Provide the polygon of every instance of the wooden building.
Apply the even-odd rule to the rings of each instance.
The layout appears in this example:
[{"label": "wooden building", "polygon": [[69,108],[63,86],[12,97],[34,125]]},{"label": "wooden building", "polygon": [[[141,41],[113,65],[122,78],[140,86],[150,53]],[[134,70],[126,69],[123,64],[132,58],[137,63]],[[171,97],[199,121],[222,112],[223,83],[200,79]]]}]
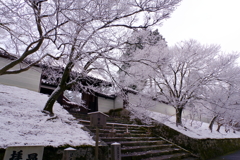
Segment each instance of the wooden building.
[{"label": "wooden building", "polygon": [[[96,87],[102,86],[103,87],[110,87],[113,85],[112,84],[106,81],[89,76],[83,78],[72,88],[69,90],[75,90],[82,94],[81,98],[84,102],[84,105],[76,105],[78,104],[72,102],[63,94],[58,98],[58,102],[62,105],[66,107],[67,110],[72,110],[78,112],[85,113],[99,111],[103,112],[107,112],[111,109],[114,109],[115,105],[115,96],[113,95],[109,95],[93,91],[94,90],[82,90],[80,86],[86,86],[90,85]],[[63,72],[63,68],[57,67],[42,66],[42,72],[40,88],[40,92],[45,94],[49,94],[50,95],[52,93],[59,83]],[[78,74],[77,72],[72,72],[71,74],[71,78],[75,78]]]}]

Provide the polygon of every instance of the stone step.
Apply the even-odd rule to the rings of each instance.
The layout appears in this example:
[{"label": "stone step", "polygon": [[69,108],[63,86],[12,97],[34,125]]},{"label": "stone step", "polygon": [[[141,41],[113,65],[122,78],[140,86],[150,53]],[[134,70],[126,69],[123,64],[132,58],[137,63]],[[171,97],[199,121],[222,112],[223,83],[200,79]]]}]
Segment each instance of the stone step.
[{"label": "stone step", "polygon": [[145,133],[131,133],[130,131],[130,134],[118,133],[114,134],[114,136],[109,132],[107,133],[99,133],[99,136],[102,137],[148,137],[149,135]]},{"label": "stone step", "polygon": [[[146,134],[146,132],[141,130],[129,130],[129,133],[132,134]],[[110,130],[108,129],[99,129],[99,133],[110,133]],[[115,133],[121,134],[119,133],[123,134],[127,131],[125,130],[117,130],[119,129],[115,130],[117,132]],[[91,132],[95,133],[96,131],[96,129],[94,128],[88,128]]]},{"label": "stone step", "polygon": [[141,159],[144,160],[181,160],[179,159],[184,160],[196,160],[199,158],[195,157],[194,157],[187,153],[173,153],[175,154],[171,154],[154,157]]},{"label": "stone step", "polygon": [[[107,117],[107,122],[124,123],[122,124],[133,124],[133,121],[131,121],[125,118],[119,117]],[[88,114],[71,113],[76,119],[81,120],[90,120],[90,118]]]},{"label": "stone step", "polygon": [[[118,141],[116,142],[120,143],[122,148],[130,146],[144,146],[153,145],[157,145],[166,144],[166,142],[162,140],[157,140],[153,141]],[[110,145],[114,142],[106,142],[106,144]]]},{"label": "stone step", "polygon": [[171,148],[175,146],[172,144],[159,144],[161,145],[157,145],[141,146],[130,146],[121,148],[122,154],[130,152],[137,152],[142,151],[155,150],[159,150],[165,148]]},{"label": "stone step", "polygon": [[[148,125],[140,125],[132,124],[118,123],[108,122],[107,120],[106,127],[112,127],[112,126],[120,128],[124,128],[126,127],[133,128],[148,129]],[[90,122],[89,120],[85,120],[79,119],[79,123],[86,125],[89,125],[90,127]]]},{"label": "stone step", "polygon": [[[111,130],[112,128],[122,130],[126,130],[128,127],[128,130],[132,130],[130,129],[136,130],[140,130],[147,131],[147,128],[141,127],[131,126],[127,126],[113,125],[115,126],[109,125],[104,126],[106,127],[98,127],[101,129],[107,129]],[[90,124],[86,122],[85,123],[83,122],[80,123],[89,128],[96,128],[91,126],[90,125]]]},{"label": "stone step", "polygon": [[[122,155],[122,160],[133,160],[137,159],[135,160],[142,159],[152,157],[157,157],[165,155],[174,155],[175,153],[179,153],[182,151],[178,148],[166,148],[168,149],[163,148],[165,149],[155,150],[150,150],[146,151],[134,152],[123,154]],[[186,157],[189,156],[187,153],[183,153],[186,154]]]},{"label": "stone step", "polygon": [[127,120],[123,118],[109,118],[111,117],[107,118],[107,121],[110,122],[119,123],[128,124],[132,124],[135,122],[128,120]]},{"label": "stone step", "polygon": [[127,141],[136,141],[134,142],[138,143],[138,141],[151,141],[156,140],[154,141],[160,140],[159,138],[155,137],[101,137],[101,141],[102,140],[106,142],[112,142]]}]

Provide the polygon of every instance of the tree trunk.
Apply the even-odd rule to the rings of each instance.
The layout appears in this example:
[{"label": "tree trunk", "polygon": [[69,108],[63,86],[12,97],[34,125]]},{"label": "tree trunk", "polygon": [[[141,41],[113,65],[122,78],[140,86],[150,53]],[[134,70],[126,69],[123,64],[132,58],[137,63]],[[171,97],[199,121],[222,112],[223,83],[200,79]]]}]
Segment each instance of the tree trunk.
[{"label": "tree trunk", "polygon": [[123,99],[123,104],[122,102],[123,106],[124,109],[129,107],[129,102],[128,91],[124,89],[121,90],[121,95]]},{"label": "tree trunk", "polygon": [[176,108],[176,126],[180,125],[181,127],[182,125],[182,114],[183,108],[182,107],[180,108]]},{"label": "tree trunk", "polygon": [[220,129],[223,124],[218,123],[218,126],[216,131],[219,132],[220,132]]},{"label": "tree trunk", "polygon": [[59,85],[53,92],[50,96],[48,100],[45,105],[44,110],[45,111],[49,112],[51,114],[49,115],[54,115],[53,110],[53,106],[56,101],[60,95],[64,92],[65,89],[60,87]]},{"label": "tree trunk", "polygon": [[128,94],[129,93],[125,92],[123,98],[123,108],[128,108],[129,104],[129,101]]},{"label": "tree trunk", "polygon": [[218,116],[217,114],[216,116],[214,116],[209,125],[209,129],[211,130],[212,133],[212,128],[215,121]]},{"label": "tree trunk", "polygon": [[69,62],[66,66],[64,70],[60,84],[58,86],[53,92],[46,103],[44,108],[43,110],[48,112],[50,115],[54,115],[53,110],[53,106],[56,101],[61,94],[67,89],[68,89],[67,82],[71,72],[71,70],[74,65],[72,62]]}]

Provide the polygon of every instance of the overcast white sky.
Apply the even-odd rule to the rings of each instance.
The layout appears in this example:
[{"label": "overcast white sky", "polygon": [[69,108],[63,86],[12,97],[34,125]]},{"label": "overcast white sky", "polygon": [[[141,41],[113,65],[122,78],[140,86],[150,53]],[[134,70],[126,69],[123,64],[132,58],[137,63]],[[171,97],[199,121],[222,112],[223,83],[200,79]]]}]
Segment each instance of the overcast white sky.
[{"label": "overcast white sky", "polygon": [[170,46],[178,42],[183,40],[194,39],[198,41],[203,44],[219,44],[222,48],[222,50],[227,52],[238,51],[240,52],[240,0],[183,0],[178,8],[176,9],[168,20],[164,21],[163,26],[159,28],[159,31],[167,41]]}]

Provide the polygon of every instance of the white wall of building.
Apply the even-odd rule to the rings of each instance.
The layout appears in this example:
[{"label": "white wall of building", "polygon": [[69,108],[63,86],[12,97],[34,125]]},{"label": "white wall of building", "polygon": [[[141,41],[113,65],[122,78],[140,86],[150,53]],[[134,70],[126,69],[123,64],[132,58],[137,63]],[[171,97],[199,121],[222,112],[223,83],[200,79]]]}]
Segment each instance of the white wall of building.
[{"label": "white wall of building", "polygon": [[114,104],[114,109],[121,108],[123,108],[123,100],[121,96],[117,96],[115,99]]},{"label": "white wall of building", "polygon": [[[152,107],[145,107],[149,109],[148,110],[165,114],[170,115],[175,115],[175,109],[172,107],[168,105],[155,101],[152,100],[152,99],[141,97],[141,99],[139,99],[139,96],[131,93],[128,93],[128,96],[129,104],[134,106],[138,106],[147,105]],[[117,96],[115,100],[115,108],[123,108],[123,100],[121,96]]]},{"label": "white wall of building", "polygon": [[114,103],[114,99],[110,99],[101,97],[98,97],[98,111],[103,112],[108,112],[110,110],[115,108]]},{"label": "white wall of building", "polygon": [[[143,97],[139,98],[139,95],[131,94],[133,93],[128,93],[129,103],[134,106],[143,106],[145,105],[148,110],[155,112],[161,113],[167,115],[174,116],[176,115],[176,111],[175,108],[169,105],[156,101],[152,100],[151,98]],[[192,108],[187,108],[183,110],[182,117],[188,119],[192,119],[200,121],[209,123],[210,121],[211,120],[204,115],[202,115],[200,116],[199,114],[193,115],[190,109]]]},{"label": "white wall of building", "polygon": [[176,111],[175,110],[172,106],[167,105],[163,103],[157,102],[155,107],[152,107],[148,109],[151,111],[162,113],[168,115],[175,115]]},{"label": "white wall of building", "polygon": [[168,105],[161,103],[157,101],[152,100],[151,98],[145,97],[140,97],[139,99],[139,95],[131,94],[133,93],[128,93],[129,101],[129,103],[135,106],[142,106],[144,107],[145,105],[146,109],[147,109],[151,111],[162,113],[168,115],[175,115],[175,109],[172,107]]},{"label": "white wall of building", "polygon": [[[36,67],[32,67],[27,71],[17,74],[5,75],[0,76],[0,84],[8,85],[28,89],[30,90],[39,92],[41,73],[41,69]],[[11,62],[11,60],[4,58],[0,57],[0,67],[2,67]],[[17,69],[21,66],[19,65],[15,67],[12,69]],[[23,65],[22,63],[21,65]]]}]

